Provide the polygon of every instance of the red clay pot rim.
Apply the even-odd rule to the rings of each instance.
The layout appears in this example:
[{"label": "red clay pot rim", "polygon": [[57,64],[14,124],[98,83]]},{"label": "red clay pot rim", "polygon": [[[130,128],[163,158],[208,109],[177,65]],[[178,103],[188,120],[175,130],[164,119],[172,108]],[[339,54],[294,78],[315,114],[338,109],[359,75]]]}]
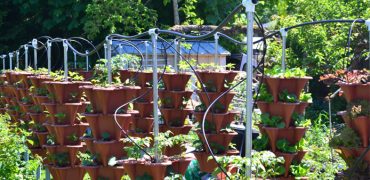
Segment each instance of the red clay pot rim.
[{"label": "red clay pot rim", "polygon": [[[206,94],[204,93],[211,94],[222,94],[225,92],[208,92],[207,90],[207,92],[199,90],[196,90],[196,93]],[[226,94],[224,95],[232,94],[236,95],[238,93],[234,91],[231,91]]]},{"label": "red clay pot rim", "polygon": [[111,114],[95,113],[81,113],[82,116],[91,117],[106,116],[111,116],[113,117],[115,115],[118,117],[131,117],[132,115],[128,113],[123,114]]},{"label": "red clay pot rim", "polygon": [[191,108],[178,109],[170,108],[165,108],[161,107],[158,109],[168,111],[190,111],[190,112],[194,110]]},{"label": "red clay pot rim", "polygon": [[264,129],[306,129],[306,130],[309,128],[305,127],[293,127],[283,128],[271,127],[267,127],[263,126]]},{"label": "red clay pot rim", "polygon": [[191,73],[187,72],[164,72],[166,73],[159,72],[161,73],[157,73],[161,75],[161,74],[168,75],[172,75],[170,76],[177,75],[193,75]]},{"label": "red clay pot rim", "polygon": [[281,101],[269,103],[269,102],[262,101],[258,101],[255,103],[268,104],[276,104],[291,105],[299,105],[301,102],[292,103],[282,102]]},{"label": "red clay pot rim", "polygon": [[46,144],[42,146],[45,148],[47,147],[54,148],[62,147],[73,148],[81,148],[85,145],[82,144],[78,145],[50,145]]},{"label": "red clay pot rim", "polygon": [[[313,79],[313,78],[309,76],[299,77],[292,77],[288,78],[282,77],[274,77],[265,75],[264,78],[277,79]],[[259,76],[261,76],[260,74]]]},{"label": "red clay pot rim", "polygon": [[197,73],[202,73],[217,74],[229,74],[229,72],[232,72],[227,70],[220,71],[206,70],[196,70]]},{"label": "red clay pot rim", "polygon": [[108,141],[96,140],[94,139],[93,143],[96,144],[112,144],[120,142],[121,141],[114,140]]},{"label": "red clay pot rim", "polygon": [[336,85],[340,85],[353,86],[366,86],[370,85],[370,82],[365,83],[367,84],[359,83],[353,83],[341,82],[337,82]]},{"label": "red clay pot rim", "polygon": [[109,91],[115,90],[130,89],[142,89],[138,86],[111,86],[107,87],[93,86],[93,92],[94,90]]},{"label": "red clay pot rim", "polygon": [[48,134],[50,133],[46,131],[46,132],[33,131],[33,133],[37,134],[35,135],[40,134]]},{"label": "red clay pot rim", "polygon": [[181,94],[185,93],[194,92],[190,90],[178,91],[173,91],[161,89],[157,91],[160,93],[166,93]]},{"label": "red clay pot rim", "polygon": [[54,166],[50,166],[54,169],[59,169],[60,170],[69,169],[82,168],[78,165],[77,165],[73,167],[72,166],[62,167]]},{"label": "red clay pot rim", "polygon": [[84,126],[89,126],[89,124],[87,123],[83,123],[81,122],[80,124],[68,125],[63,125],[53,124],[43,123],[49,125],[52,127],[56,127],[60,128],[61,127],[65,128],[69,127]]},{"label": "red clay pot rim", "polygon": [[[206,133],[204,134],[212,136],[221,135],[231,135],[229,136],[234,135],[234,136],[238,135],[238,133],[234,131],[235,132],[222,132],[213,134],[211,133]],[[201,134],[203,137],[203,132],[200,130],[196,131],[197,135],[198,133]]]}]

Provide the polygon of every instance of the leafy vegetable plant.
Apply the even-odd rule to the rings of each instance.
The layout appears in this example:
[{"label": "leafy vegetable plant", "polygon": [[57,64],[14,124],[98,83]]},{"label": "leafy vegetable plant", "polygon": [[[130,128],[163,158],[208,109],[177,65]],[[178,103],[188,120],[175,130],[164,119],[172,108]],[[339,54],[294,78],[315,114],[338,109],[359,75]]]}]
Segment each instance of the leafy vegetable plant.
[{"label": "leafy vegetable plant", "polygon": [[276,65],[272,68],[270,69],[265,68],[265,73],[266,75],[271,77],[286,78],[301,77],[305,77],[306,75],[306,73],[304,69],[296,68],[287,68],[284,73],[281,67],[282,66]]},{"label": "leafy vegetable plant", "polygon": [[288,141],[285,139],[281,139],[277,141],[276,144],[277,149],[281,151],[281,152],[288,153],[296,153],[298,149],[297,150],[297,146],[293,145],[290,145],[289,141]]},{"label": "leafy vegetable plant", "polygon": [[302,102],[312,103],[312,97],[311,93],[307,93],[303,92],[300,94],[299,100]]},{"label": "leafy vegetable plant", "polygon": [[253,141],[253,149],[257,151],[262,151],[267,149],[269,142],[268,136],[266,135],[261,135],[260,137],[254,140]]},{"label": "leafy vegetable plant", "polygon": [[267,126],[270,127],[284,128],[285,127],[285,123],[281,120],[283,120],[282,117],[276,116],[271,116],[270,118],[270,114],[266,113],[262,113],[264,114],[261,114],[261,122],[262,124]]},{"label": "leafy vegetable plant", "polygon": [[258,100],[256,101],[261,101],[269,103],[273,102],[273,98],[272,94],[268,92],[267,87],[265,84],[262,84],[259,90],[258,94],[256,94],[254,95],[254,99]]},{"label": "leafy vegetable plant", "polygon": [[286,90],[283,90],[283,91],[279,93],[279,101],[290,103],[294,103],[298,102],[298,99],[296,95],[290,93]]}]

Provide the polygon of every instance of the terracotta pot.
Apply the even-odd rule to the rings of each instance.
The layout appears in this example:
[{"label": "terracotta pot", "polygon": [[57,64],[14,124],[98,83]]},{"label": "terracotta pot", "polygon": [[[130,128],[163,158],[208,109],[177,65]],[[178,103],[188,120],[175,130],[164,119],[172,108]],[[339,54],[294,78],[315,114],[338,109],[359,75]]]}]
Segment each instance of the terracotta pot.
[{"label": "terracotta pot", "polygon": [[3,92],[5,96],[9,97],[13,97],[14,95],[13,96],[12,86],[8,85],[4,86],[2,86],[2,91],[3,89],[2,93]]},{"label": "terracotta pot", "polygon": [[338,147],[338,148],[341,152],[341,154],[340,154],[345,161],[347,162],[347,160],[352,159],[357,157],[357,152],[355,148],[349,148],[345,147],[341,146],[343,147]]},{"label": "terracotta pot", "polygon": [[70,179],[77,180],[83,180],[84,174],[85,174],[83,170],[79,167],[53,167],[54,170],[53,170],[57,176],[55,179],[58,180],[72,180]]},{"label": "terracotta pot", "polygon": [[185,121],[187,116],[192,112],[192,109],[172,109],[160,108],[160,111],[163,118],[167,126],[176,127],[180,127],[184,126]]},{"label": "terracotta pot", "polygon": [[187,107],[185,106],[187,105],[183,103],[184,99],[190,99],[190,98],[193,93],[192,91],[171,91],[161,90],[158,92],[162,107],[165,108],[170,108],[179,109]]},{"label": "terracotta pot", "polygon": [[189,80],[191,76],[191,74],[189,73],[165,73],[162,75],[162,79],[164,83],[166,91],[184,91]]},{"label": "terracotta pot", "polygon": [[191,129],[194,126],[190,125],[185,125],[181,127],[172,127],[164,125],[160,125],[159,128],[160,132],[164,132],[171,131],[173,133],[172,136],[181,135],[181,134],[184,135],[188,134]]},{"label": "terracotta pot", "polygon": [[47,119],[47,122],[53,124],[56,122],[56,117],[53,115],[57,114],[57,104],[53,103],[44,103],[41,105],[45,107],[49,114],[46,115]]},{"label": "terracotta pot", "polygon": [[362,145],[363,147],[367,147],[369,146],[370,136],[370,118],[366,116],[359,116],[361,117],[357,117],[351,121],[351,123],[353,127],[359,135],[362,141]]},{"label": "terracotta pot", "polygon": [[[53,82],[55,81],[46,81],[42,82],[42,85],[44,85],[48,91],[50,95],[51,94],[55,96],[55,92]],[[54,102],[55,101],[55,97],[54,99],[50,99],[50,101]]]},{"label": "terracotta pot", "polygon": [[278,102],[278,96],[283,90],[287,90],[289,93],[294,94],[298,97],[299,97],[301,92],[306,84],[312,77],[291,78],[268,77],[264,77],[264,79],[266,83],[271,94],[272,94],[274,98],[274,102]]},{"label": "terracotta pot", "polygon": [[86,71],[80,70],[82,71],[78,71],[79,75],[81,75],[84,79],[86,81],[90,80],[93,76],[93,71]]},{"label": "terracotta pot", "polygon": [[131,74],[132,76],[133,74],[128,70],[119,70],[120,75],[120,79],[122,83],[125,83],[127,80],[132,78]]},{"label": "terracotta pot", "polygon": [[34,99],[36,99],[36,103],[37,105],[41,105],[41,107],[45,112],[46,108],[41,104],[45,103],[49,103],[50,101],[48,97],[46,96],[33,96]]},{"label": "terracotta pot", "polygon": [[137,102],[152,102],[153,100],[153,89],[150,87],[141,87],[138,91],[138,96],[142,96],[141,98],[136,101]]},{"label": "terracotta pot", "polygon": [[259,101],[258,103],[257,101],[257,106],[258,106],[262,113],[267,113],[271,116],[277,116],[282,117],[286,128],[290,126],[292,118],[291,117],[295,109],[299,104],[300,103],[285,103],[281,102],[273,103],[268,103]]},{"label": "terracotta pot", "polygon": [[121,179],[125,172],[123,166],[113,167],[107,166],[109,167],[99,166],[81,166],[81,168],[85,170],[89,175],[91,179],[92,180],[98,180],[102,178],[104,179],[115,180],[121,180]]},{"label": "terracotta pot", "polygon": [[23,72],[18,74],[18,78],[20,79],[22,83],[25,88],[29,89],[32,85],[31,81],[28,79],[30,76],[33,76],[33,74],[28,72]]},{"label": "terracotta pot", "polygon": [[163,153],[165,155],[168,157],[174,156],[176,155],[180,155],[187,150],[186,149],[186,148],[181,145],[181,144],[178,144],[174,145],[172,147],[168,147],[164,148]]},{"label": "terracotta pot", "polygon": [[134,105],[134,109],[139,111],[139,117],[143,118],[145,117],[149,117],[153,115],[153,103],[145,102],[135,102]]},{"label": "terracotta pot", "polygon": [[[148,133],[153,131],[154,119],[155,118],[145,118],[135,117],[133,122],[133,128],[136,132],[141,133]],[[138,132],[138,130],[139,129],[143,132]]]},{"label": "terracotta pot", "polygon": [[353,129],[352,121],[349,116],[347,112],[348,111],[341,111],[337,112],[337,115],[341,116],[343,120],[346,124],[347,126]]},{"label": "terracotta pot", "polygon": [[269,138],[269,143],[271,148],[273,152],[276,152],[277,151],[276,144],[277,140],[281,139],[285,139],[289,141],[291,143],[290,144],[294,145],[302,139],[307,129],[308,128],[299,127],[279,128],[263,127],[264,131],[265,131]]},{"label": "terracotta pot", "polygon": [[[220,98],[217,103],[216,102],[213,106],[213,111],[217,113],[226,113],[233,98],[236,93],[237,92],[230,92]],[[207,92],[196,91],[202,103],[206,105],[206,107],[210,107],[209,106],[215,99],[219,97],[222,93],[205,93]],[[220,106],[222,107],[217,107]],[[208,98],[209,96],[209,100]]]},{"label": "terracotta pot", "polygon": [[86,147],[88,151],[94,154],[96,153],[96,149],[94,143],[93,144],[94,138],[90,137],[81,137],[81,139],[80,137],[81,141],[85,142]]},{"label": "terracotta pot", "polygon": [[36,155],[41,157],[42,159],[42,164],[45,165],[50,164],[50,162],[47,157],[46,149],[42,148],[38,148],[36,149],[30,149],[32,155],[35,156],[36,156]]},{"label": "terracotta pot", "polygon": [[[216,154],[223,154],[227,152],[229,148],[229,144],[230,144],[232,140],[237,134],[236,132],[233,132],[229,133],[211,134],[206,134],[206,137],[211,147],[213,145],[211,144],[216,144],[225,148],[223,152],[217,152],[219,153],[213,152]],[[210,153],[208,148],[204,145],[206,144],[205,141],[204,137],[201,131],[197,131],[197,134],[199,138],[202,142],[207,153]]]},{"label": "terracotta pot", "polygon": [[42,83],[46,81],[50,81],[54,80],[52,78],[45,75],[36,75],[34,76],[29,76],[28,78],[31,82],[34,87],[37,88],[47,88]]},{"label": "terracotta pot", "polygon": [[19,105],[21,108],[22,112],[26,113],[29,112],[34,113],[34,111],[30,111],[32,110],[30,108],[34,105],[28,104],[19,103]]},{"label": "terracotta pot", "polygon": [[294,161],[297,161],[299,164],[301,162],[308,151],[304,150],[299,151],[297,152],[297,156],[295,157]]},{"label": "terracotta pot", "polygon": [[153,79],[153,73],[151,72],[136,72],[137,76],[136,74],[135,83],[136,85],[142,87],[148,87],[148,84],[152,83]]},{"label": "terracotta pot", "polygon": [[34,132],[36,135],[39,141],[41,147],[43,147],[43,145],[46,145],[47,139],[47,135],[49,135],[49,132]]},{"label": "terracotta pot", "polygon": [[301,115],[304,114],[305,110],[310,104],[311,103],[304,102],[300,102],[299,105],[296,106],[294,110],[294,112],[295,112]]},{"label": "terracotta pot", "polygon": [[47,164],[43,165],[46,166],[44,167],[48,169],[50,173],[53,178],[53,179],[57,179],[57,177],[58,179],[57,174],[55,170],[52,165]]},{"label": "terracotta pot", "polygon": [[[83,145],[69,145],[65,146],[55,145],[44,145],[43,147],[47,150],[48,154],[52,155],[55,154],[64,153],[68,153],[68,164],[67,166],[77,167],[80,162],[80,161],[77,156],[78,152],[84,152],[85,148],[84,149]],[[56,166],[56,162],[53,160],[51,160],[52,164]]]},{"label": "terracotta pot", "polygon": [[82,85],[84,86],[79,86],[79,90],[80,88],[85,94],[87,99],[91,104],[93,106],[93,110],[94,108],[95,110],[94,105],[96,105],[96,103],[93,90],[94,86],[92,85]]},{"label": "terracotta pot", "polygon": [[[214,124],[216,133],[219,133],[221,129],[223,129],[230,125],[233,120],[234,122],[235,115],[239,114],[239,112],[237,111],[231,111],[229,112],[220,114],[212,113],[208,113],[206,117],[206,121],[211,124]],[[195,120],[200,123],[202,123],[204,114],[204,112],[194,112]]]},{"label": "terracotta pot", "polygon": [[90,102],[82,101],[81,103],[82,105],[78,108],[77,113],[81,113],[79,114],[85,113],[87,106],[90,105]]},{"label": "terracotta pot", "polygon": [[150,137],[154,138],[153,137],[153,132],[146,133],[131,131],[129,131],[128,134],[129,136],[141,138]]},{"label": "terracotta pot", "polygon": [[[82,104],[80,103],[71,103],[57,104],[45,103],[43,104],[52,117],[50,119],[52,123],[52,124],[65,125],[73,125],[77,123],[79,123],[80,122],[76,120],[78,110],[81,108]],[[61,113],[65,114],[65,118],[64,118],[61,120],[54,116],[59,113]]]},{"label": "terracotta pot", "polygon": [[103,166],[108,166],[108,162],[111,157],[115,157],[119,159],[123,157],[125,154],[123,149],[124,147],[124,143],[121,141],[94,141],[94,147],[97,153],[99,153],[99,162],[102,162]]},{"label": "terracotta pot", "polygon": [[73,103],[80,102],[82,94],[82,90],[79,89],[79,86],[88,85],[92,84],[90,82],[86,82],[82,81],[80,82],[52,82],[54,90],[57,103],[61,103],[59,104],[66,103]]},{"label": "terracotta pot", "polygon": [[[88,124],[78,124],[76,125],[51,125],[51,127],[53,127],[55,132],[56,138],[57,143],[61,145],[76,145],[81,143],[79,137],[83,136],[87,127],[88,127]],[[70,137],[74,135],[77,136],[77,140],[76,141],[72,141]]]},{"label": "terracotta pot", "polygon": [[[22,84],[24,88],[25,86],[29,84],[28,83],[27,81],[24,81],[28,78],[26,77],[32,75],[32,73],[26,72],[16,72],[12,71],[14,72],[5,72],[6,77],[8,84],[12,85],[18,82],[21,82],[21,86]],[[29,89],[29,86],[28,87]]]},{"label": "terracotta pot", "polygon": [[216,72],[208,71],[196,71],[199,77],[208,90],[214,90],[214,92],[223,92],[227,90],[227,88],[225,88],[225,82],[227,79],[228,83],[232,83],[233,80],[237,74],[233,71]]},{"label": "terracotta pot", "polygon": [[344,93],[344,96],[347,102],[352,102],[355,100],[365,100],[370,101],[370,82],[366,83],[368,84],[355,84],[341,83],[337,83],[337,85],[339,85],[341,89]]},{"label": "terracotta pot", "polygon": [[[368,148],[356,148],[355,153],[356,151],[356,157],[360,157],[366,150]],[[370,163],[370,151],[368,151],[364,156],[363,160],[367,162],[369,165]]]},{"label": "terracotta pot", "polygon": [[[210,154],[206,152],[195,152],[197,151],[193,152],[199,164],[200,171],[203,172],[209,173],[213,173],[214,170],[218,167],[217,164],[213,158],[209,159]],[[227,154],[230,155],[232,154]]]},{"label": "terracotta pot", "polygon": [[[94,101],[90,101],[94,109],[94,112],[98,113],[109,114],[113,114],[117,108],[137,96],[137,92],[139,88],[140,87],[107,87],[109,88],[94,87],[92,91],[93,91],[93,97],[89,97],[91,98],[95,98],[95,100]],[[127,106],[121,109],[126,110],[127,110]]]},{"label": "terracotta pot", "polygon": [[188,166],[193,159],[194,158],[184,158],[180,159],[177,159],[172,161],[172,165],[173,169],[176,174],[182,174],[184,176],[188,167]]},{"label": "terracotta pot", "polygon": [[289,175],[289,170],[291,165],[293,161],[297,156],[297,153],[293,153],[293,154],[288,153],[274,152],[275,153],[277,157],[283,157],[285,161],[284,166],[286,170],[284,174],[284,177],[288,177]]},{"label": "terracotta pot", "polygon": [[125,161],[123,164],[124,167],[127,173],[130,177],[132,179],[136,179],[136,177],[142,176],[145,174],[147,174],[152,177],[153,180],[162,180],[165,178],[166,172],[167,167],[171,165],[172,163],[169,161],[164,162],[160,163],[156,163],[142,162],[138,163],[138,161]]},{"label": "terracotta pot", "polygon": [[[108,134],[112,136],[110,140],[120,140],[122,134],[121,130],[117,125],[113,115],[93,114],[81,114],[86,117],[87,122],[91,128],[93,136],[94,137],[98,140],[102,140],[102,134],[105,133],[110,133]],[[133,117],[129,114],[117,114],[116,119],[119,124],[125,131],[129,131],[130,126],[133,122]]]}]

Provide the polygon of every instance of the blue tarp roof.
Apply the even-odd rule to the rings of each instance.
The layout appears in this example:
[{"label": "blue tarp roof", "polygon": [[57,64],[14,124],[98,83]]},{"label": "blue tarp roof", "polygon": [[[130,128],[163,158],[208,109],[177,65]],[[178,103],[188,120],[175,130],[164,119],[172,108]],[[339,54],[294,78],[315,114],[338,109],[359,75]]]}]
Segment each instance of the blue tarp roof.
[{"label": "blue tarp roof", "polygon": [[[199,55],[206,54],[215,54],[215,45],[214,41],[185,41],[186,44],[190,44],[192,48],[188,49],[187,49],[182,46],[181,47],[181,52],[184,54],[196,55],[199,54]],[[114,41],[112,43],[113,54],[120,53],[135,54],[139,54],[137,50],[131,45],[129,44],[131,43],[135,46],[141,51],[141,53],[145,54],[145,46],[144,41],[146,40],[130,40],[130,42]],[[164,49],[167,48],[166,53],[169,54],[175,54],[174,47],[175,49],[175,44],[171,41],[165,42],[158,40],[158,54],[165,54]],[[220,45],[218,47],[218,53],[221,54],[225,54],[229,56],[230,52],[226,50]],[[151,43],[149,40],[148,43],[150,43],[148,47],[148,54],[152,54],[152,48]],[[119,49],[119,44],[121,44],[122,48],[121,52]],[[171,46],[170,48],[168,43],[170,43],[172,47]]]}]

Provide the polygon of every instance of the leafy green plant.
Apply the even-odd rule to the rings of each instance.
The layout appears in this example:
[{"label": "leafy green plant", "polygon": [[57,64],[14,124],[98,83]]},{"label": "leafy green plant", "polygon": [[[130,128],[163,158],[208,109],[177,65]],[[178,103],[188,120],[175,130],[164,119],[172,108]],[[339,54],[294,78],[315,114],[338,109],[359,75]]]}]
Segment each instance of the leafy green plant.
[{"label": "leafy green plant", "polygon": [[[186,60],[189,61],[187,62],[184,60],[179,61],[178,66],[179,66],[179,70],[183,72],[189,70],[190,68],[190,65],[192,66],[194,67],[195,66],[197,61],[195,59]],[[190,63],[190,64],[191,65],[187,64]]]},{"label": "leafy green plant", "polygon": [[253,173],[262,178],[269,178],[276,177],[280,176],[284,174],[286,170],[284,167],[284,162],[285,162],[283,157],[276,157],[274,153],[267,151],[263,151],[259,152],[256,152],[252,154],[252,162],[253,166],[252,169]]},{"label": "leafy green plant", "polygon": [[294,126],[299,127],[309,127],[311,124],[311,120],[309,119],[305,119],[304,115],[301,115],[295,112],[293,112],[292,117],[292,121],[293,119]]},{"label": "leafy green plant", "polygon": [[293,145],[294,146],[290,145],[290,144],[288,140],[284,139],[279,139],[276,143],[276,145],[277,149],[281,151],[281,152],[288,153],[296,153],[298,149],[297,150],[297,146]]},{"label": "leafy green plant", "polygon": [[304,163],[300,163],[296,165],[294,164],[293,163],[290,167],[290,171],[295,178],[304,177],[306,177],[308,175],[310,168],[308,165],[309,164]]},{"label": "leafy green plant", "polygon": [[261,151],[266,150],[269,144],[269,140],[267,135],[262,135],[258,138],[253,140],[253,149],[257,151]]},{"label": "leafy green plant", "polygon": [[306,75],[306,74],[305,70],[298,68],[286,68],[284,72],[281,67],[282,66],[276,65],[269,69],[265,68],[265,73],[267,76],[274,77],[284,78],[301,77],[305,77]]},{"label": "leafy green plant", "polygon": [[312,103],[312,97],[311,93],[308,93],[302,92],[299,97],[299,100],[302,102]]},{"label": "leafy green plant", "polygon": [[98,156],[97,154],[93,154],[89,152],[84,153],[78,152],[77,156],[80,160],[81,161],[81,165],[86,166],[97,166],[99,164],[98,160]]},{"label": "leafy green plant", "polygon": [[77,136],[74,132],[73,134],[67,136],[67,139],[72,142],[77,142],[79,140],[79,136],[78,138]]},{"label": "leafy green plant", "polygon": [[65,113],[57,113],[53,116],[55,116],[57,122],[60,123],[65,123],[66,115]]},{"label": "leafy green plant", "polygon": [[338,147],[342,146],[347,147],[359,147],[361,143],[360,139],[357,133],[352,129],[348,127],[344,127],[344,128],[337,132],[336,132],[334,136],[329,143],[331,147]]},{"label": "leafy green plant", "polygon": [[279,101],[290,103],[294,103],[298,102],[298,99],[296,95],[290,93],[286,90],[283,90],[283,91],[279,93]]},{"label": "leafy green plant", "polygon": [[[142,147],[143,149],[148,147],[150,146],[150,142],[152,139],[151,137],[147,137],[143,138],[132,137],[132,139],[133,139],[138,146],[135,146],[135,145],[130,146],[126,146],[124,147],[124,151],[126,151],[127,155],[129,158],[133,158],[137,160],[138,159],[142,157],[142,152],[141,150]],[[125,137],[124,142],[130,143],[131,142],[127,137],[126,139]],[[141,148],[139,148],[139,145]]]},{"label": "leafy green plant", "polygon": [[110,141],[111,139],[111,134],[110,134],[107,132],[103,132],[101,136],[102,136],[102,140],[105,141]]},{"label": "leafy green plant", "polygon": [[47,134],[47,139],[46,144],[49,145],[55,145],[56,143],[56,139],[55,135],[51,134],[49,134],[48,136]]},{"label": "leafy green plant", "polygon": [[41,113],[42,112],[42,108],[38,105],[34,105],[30,107],[30,111],[34,112],[35,113]]},{"label": "leafy green plant", "polygon": [[202,103],[200,104],[195,107],[195,111],[198,112],[202,112],[206,111],[207,108],[205,104]]},{"label": "leafy green plant", "polygon": [[63,153],[57,153],[50,155],[51,160],[54,161],[55,161],[55,165],[59,167],[65,167],[69,165],[70,164],[69,153],[65,152]]},{"label": "leafy green plant", "polygon": [[36,123],[33,125],[36,132],[45,132],[48,130],[44,127],[46,126],[43,126],[43,125],[39,123]]},{"label": "leafy green plant", "polygon": [[267,87],[265,84],[262,84],[259,90],[258,95],[256,94],[254,95],[254,99],[256,99],[258,101],[263,101],[269,103],[273,102],[273,98],[272,94],[268,92]]},{"label": "leafy green plant", "polygon": [[285,127],[285,123],[283,121],[282,117],[276,116],[271,116],[270,118],[270,114],[266,113],[262,113],[264,114],[261,114],[261,122],[262,124],[267,126],[270,127],[284,128]]},{"label": "leafy green plant", "polygon": [[77,100],[78,96],[78,92],[70,92],[69,95],[70,99],[69,97],[69,101],[76,102],[78,102],[78,98]]},{"label": "leafy green plant", "polygon": [[348,103],[347,108],[347,112],[349,112],[349,116],[353,119],[362,116],[370,116],[370,103],[366,100],[359,100],[357,101],[353,101],[355,102]]}]

